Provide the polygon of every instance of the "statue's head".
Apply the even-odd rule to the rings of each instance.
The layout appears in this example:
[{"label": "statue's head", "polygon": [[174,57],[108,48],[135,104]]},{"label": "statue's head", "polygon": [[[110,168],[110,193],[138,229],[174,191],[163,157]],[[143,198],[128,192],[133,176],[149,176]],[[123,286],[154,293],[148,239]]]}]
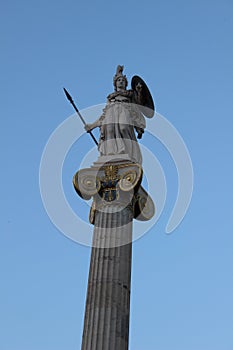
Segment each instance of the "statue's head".
[{"label": "statue's head", "polygon": [[115,91],[121,90],[125,90],[128,84],[128,79],[127,81],[126,75],[124,75],[122,74],[124,67],[119,65],[117,67],[116,74],[114,75],[113,82],[113,86],[114,84]]}]

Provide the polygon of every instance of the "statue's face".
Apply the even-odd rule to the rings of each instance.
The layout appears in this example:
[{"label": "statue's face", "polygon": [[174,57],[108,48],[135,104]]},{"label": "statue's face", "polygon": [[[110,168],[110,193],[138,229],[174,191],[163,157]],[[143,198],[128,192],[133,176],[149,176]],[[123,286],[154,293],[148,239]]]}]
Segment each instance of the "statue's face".
[{"label": "statue's face", "polygon": [[124,77],[119,77],[116,82],[116,89],[119,90],[125,90],[126,88],[126,81]]}]

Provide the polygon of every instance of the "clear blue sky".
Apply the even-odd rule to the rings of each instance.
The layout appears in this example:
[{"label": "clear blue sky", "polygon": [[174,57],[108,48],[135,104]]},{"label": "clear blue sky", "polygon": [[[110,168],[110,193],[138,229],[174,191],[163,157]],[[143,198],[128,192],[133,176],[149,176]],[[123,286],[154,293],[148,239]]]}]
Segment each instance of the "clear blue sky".
[{"label": "clear blue sky", "polygon": [[[38,182],[40,158],[44,147],[52,131],[73,112],[65,98],[61,87],[69,88],[81,108],[104,102],[106,97],[112,90],[112,78],[117,64],[124,64],[129,78],[136,74],[144,78],[156,99],[158,112],[165,116],[180,132],[190,152],[194,167],[195,183],[192,202],[184,220],[172,235],[166,236],[164,231],[174,200],[175,169],[171,159],[158,147],[158,151],[168,182],[168,196],[164,211],[156,227],[134,244],[131,307],[130,350],[233,350],[233,294],[232,175],[233,49],[233,3],[229,0],[205,0],[187,1],[183,0],[111,1],[44,1],[9,0],[1,4],[1,131],[1,233],[0,256],[1,281],[0,296],[0,350],[69,350],[80,349],[90,253],[90,248],[79,245],[64,237],[51,223],[42,205]],[[93,144],[88,139],[87,148]],[[70,163],[70,170],[77,166]]]}]

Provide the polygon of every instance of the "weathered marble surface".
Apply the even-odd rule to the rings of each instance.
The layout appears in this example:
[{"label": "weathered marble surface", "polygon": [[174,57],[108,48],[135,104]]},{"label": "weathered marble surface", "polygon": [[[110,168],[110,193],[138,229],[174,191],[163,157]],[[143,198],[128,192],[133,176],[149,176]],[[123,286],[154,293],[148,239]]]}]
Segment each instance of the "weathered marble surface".
[{"label": "weathered marble surface", "polygon": [[[132,243],[124,245],[112,247],[115,243],[109,241],[114,239],[113,235],[107,235],[111,230],[111,226],[115,226],[116,221],[121,227],[121,235],[118,235],[117,239],[125,239],[125,235],[128,235],[129,242],[132,234],[132,224],[133,214],[131,208],[127,207],[122,210],[115,213],[114,218],[114,222],[111,222],[112,215],[109,206],[103,211],[97,213],[96,221],[98,225],[95,226],[93,239],[94,246],[92,250],[89,274],[83,335],[82,346],[82,350],[128,350],[129,326],[130,303],[131,264],[132,248]],[[108,246],[109,244],[110,248],[101,248],[101,246]]]},{"label": "weathered marble surface", "polygon": [[100,127],[100,140],[98,145],[99,157],[90,168],[78,170],[73,179],[74,187],[79,196],[87,200],[92,198],[93,202],[89,218],[94,227],[93,241],[89,274],[82,345],[82,350],[127,350],[129,337],[130,293],[132,248],[132,222],[134,218],[140,220],[149,220],[154,214],[155,208],[152,200],[146,191],[142,188],[141,183],[143,174],[142,167],[142,156],[137,139],[142,137],[146,124],[144,116],[151,118],[154,114],[154,103],[145,82],[138,76],[133,77],[131,83],[131,89],[127,90],[128,81],[123,73],[123,66],[118,66],[113,81],[115,91],[107,97],[107,103],[101,116],[94,123],[85,125],[85,130],[89,132],[96,127]]}]

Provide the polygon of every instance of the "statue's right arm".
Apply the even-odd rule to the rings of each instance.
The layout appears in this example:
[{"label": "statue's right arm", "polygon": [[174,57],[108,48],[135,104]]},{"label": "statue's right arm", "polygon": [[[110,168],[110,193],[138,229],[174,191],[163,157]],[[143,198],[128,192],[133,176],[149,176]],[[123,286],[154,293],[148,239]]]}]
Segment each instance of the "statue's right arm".
[{"label": "statue's right arm", "polygon": [[95,121],[96,122],[90,124],[86,124],[84,127],[87,132],[89,132],[96,128],[96,127],[100,127],[101,125],[100,117],[99,119]]},{"label": "statue's right arm", "polygon": [[86,124],[84,127],[87,132],[89,132],[93,130],[93,129],[97,127],[101,127],[102,123],[103,119],[104,121],[105,116],[105,112],[107,108],[107,107],[109,104],[109,103],[107,100],[107,104],[103,110],[103,113],[102,114],[94,123],[90,124]]}]

